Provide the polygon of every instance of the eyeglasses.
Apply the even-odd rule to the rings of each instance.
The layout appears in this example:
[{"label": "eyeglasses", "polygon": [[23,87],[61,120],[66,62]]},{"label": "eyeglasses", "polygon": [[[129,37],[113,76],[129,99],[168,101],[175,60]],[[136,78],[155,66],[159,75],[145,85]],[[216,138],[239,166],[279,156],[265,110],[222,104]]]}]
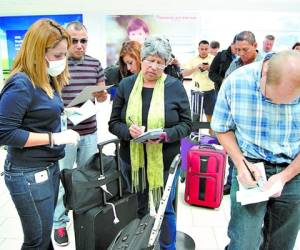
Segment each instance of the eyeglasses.
[{"label": "eyeglasses", "polygon": [[89,39],[84,38],[80,39],[72,38],[72,44],[75,45],[79,43],[77,42],[79,42],[84,45],[87,44],[88,40]]},{"label": "eyeglasses", "polygon": [[157,63],[155,62],[150,61],[145,59],[144,61],[150,66],[153,68],[156,67],[161,70],[164,70],[166,66],[167,65]]}]

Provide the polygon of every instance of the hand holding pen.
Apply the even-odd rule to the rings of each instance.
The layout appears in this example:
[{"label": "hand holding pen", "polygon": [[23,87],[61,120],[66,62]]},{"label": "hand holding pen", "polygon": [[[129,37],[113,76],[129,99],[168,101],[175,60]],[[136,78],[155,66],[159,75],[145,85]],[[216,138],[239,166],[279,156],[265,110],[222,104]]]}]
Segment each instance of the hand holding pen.
[{"label": "hand holding pen", "polygon": [[131,117],[128,117],[128,118],[131,123],[130,127],[129,128],[129,132],[132,138],[135,138],[139,136],[143,133],[144,133],[145,129],[145,126],[138,126],[137,123],[135,123]]},{"label": "hand holding pen", "polygon": [[262,181],[261,174],[257,168],[255,167],[250,169],[249,165],[243,158],[243,163],[246,168],[241,168],[244,170],[240,171],[239,172],[238,178],[240,182],[241,183],[242,183],[244,187],[249,188],[256,186],[260,188],[261,189],[263,189],[263,185]]}]

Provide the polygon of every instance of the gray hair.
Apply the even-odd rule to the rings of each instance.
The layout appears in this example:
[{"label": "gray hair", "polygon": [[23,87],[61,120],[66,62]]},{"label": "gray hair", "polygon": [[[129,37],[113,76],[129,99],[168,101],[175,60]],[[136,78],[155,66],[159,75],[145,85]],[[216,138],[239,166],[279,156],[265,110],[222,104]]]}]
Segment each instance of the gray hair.
[{"label": "gray hair", "polygon": [[80,22],[78,21],[73,21],[69,22],[66,26],[66,29],[69,30],[74,29],[72,30],[79,31],[83,30],[87,31],[86,27]]},{"label": "gray hair", "polygon": [[274,41],[275,40],[275,36],[273,35],[266,35],[265,38],[269,40]]},{"label": "gray hair", "polygon": [[141,58],[142,60],[149,56],[158,56],[163,59],[164,59],[166,63],[171,59],[171,54],[172,50],[169,42],[167,39],[157,36],[148,36],[145,41],[141,49]]},{"label": "gray hair", "polygon": [[250,43],[252,45],[256,43],[256,41],[254,33],[250,31],[244,31],[240,32],[238,35],[237,33],[236,40],[237,41],[246,41]]}]

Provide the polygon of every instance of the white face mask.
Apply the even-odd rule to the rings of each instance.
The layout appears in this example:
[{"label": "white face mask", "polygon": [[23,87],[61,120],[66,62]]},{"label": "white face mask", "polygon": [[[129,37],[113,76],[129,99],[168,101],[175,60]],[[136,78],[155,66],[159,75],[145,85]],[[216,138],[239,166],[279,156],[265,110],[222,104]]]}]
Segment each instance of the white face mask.
[{"label": "white face mask", "polygon": [[66,56],[64,59],[53,61],[49,61],[46,57],[46,61],[47,59],[49,65],[47,71],[49,75],[53,77],[57,76],[63,72],[66,66]]}]

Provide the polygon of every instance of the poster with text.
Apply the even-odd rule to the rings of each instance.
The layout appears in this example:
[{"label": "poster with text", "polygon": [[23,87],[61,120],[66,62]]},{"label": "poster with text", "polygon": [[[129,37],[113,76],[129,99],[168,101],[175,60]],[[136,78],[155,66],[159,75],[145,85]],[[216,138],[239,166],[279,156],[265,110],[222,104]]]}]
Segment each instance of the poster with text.
[{"label": "poster with text", "polygon": [[144,39],[149,35],[158,35],[167,38],[171,44],[173,53],[180,62],[182,62],[193,56],[195,51],[195,42],[199,32],[198,27],[200,27],[199,18],[197,14],[178,15],[174,14],[170,14],[166,15],[110,15],[106,16],[106,38],[107,65],[115,64],[118,60],[120,50],[123,42],[127,40],[135,40],[143,43]]},{"label": "poster with text", "polygon": [[2,60],[1,64],[3,73],[4,80],[9,73],[13,63],[14,58],[20,49],[25,33],[32,24],[39,19],[44,18],[49,18],[54,20],[60,24],[64,25],[71,21],[75,21],[76,20],[82,22],[82,14],[72,14],[70,15],[47,15],[25,16],[10,16],[0,17],[0,51]]}]

